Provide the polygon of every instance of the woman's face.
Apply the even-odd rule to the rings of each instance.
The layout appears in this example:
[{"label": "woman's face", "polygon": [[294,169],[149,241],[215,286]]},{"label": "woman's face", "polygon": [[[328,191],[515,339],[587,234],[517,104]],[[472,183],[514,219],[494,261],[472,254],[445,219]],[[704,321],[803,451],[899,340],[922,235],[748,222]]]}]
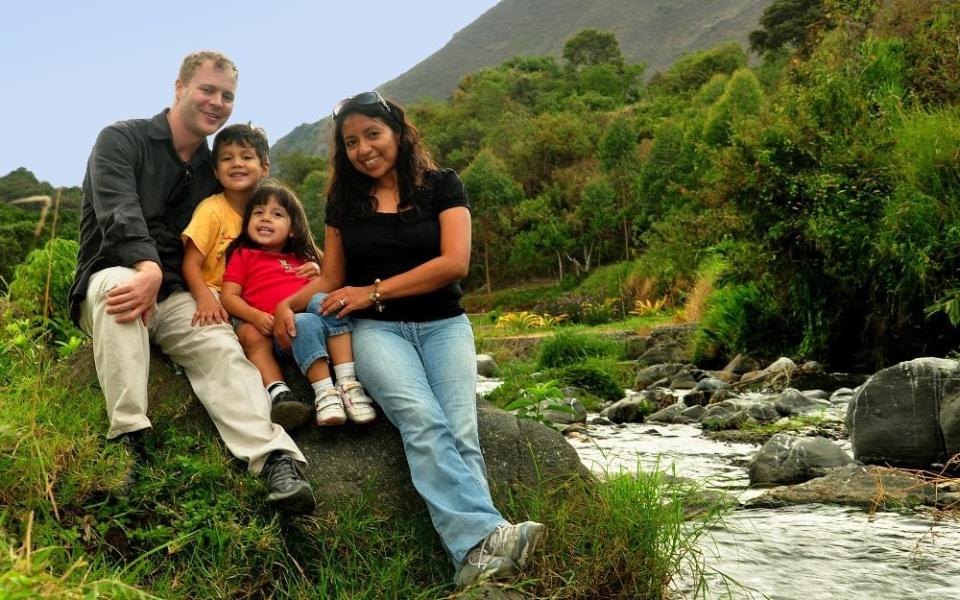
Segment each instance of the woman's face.
[{"label": "woman's face", "polygon": [[399,141],[393,130],[380,118],[369,117],[360,113],[353,113],[345,117],[341,129],[342,140],[348,157],[356,170],[377,180],[394,175],[399,149]]}]

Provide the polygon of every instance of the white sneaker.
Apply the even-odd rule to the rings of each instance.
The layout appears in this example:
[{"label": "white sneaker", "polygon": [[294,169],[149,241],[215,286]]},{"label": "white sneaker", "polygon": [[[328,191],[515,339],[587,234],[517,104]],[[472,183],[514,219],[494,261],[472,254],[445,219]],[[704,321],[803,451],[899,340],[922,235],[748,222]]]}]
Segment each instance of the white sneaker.
[{"label": "white sneaker", "polygon": [[545,532],[545,528],[543,524],[532,521],[527,521],[516,525],[507,523],[499,526],[487,536],[483,543],[483,547],[491,554],[509,559],[514,562],[520,570],[524,570],[528,565],[531,556],[535,551]]},{"label": "white sneaker", "polygon": [[376,417],[376,411],[373,406],[373,400],[366,394],[362,385],[356,381],[352,381],[339,386],[337,388],[347,415],[352,422],[359,424],[365,424],[373,421]]},{"label": "white sneaker", "polygon": [[331,388],[323,391],[315,397],[316,421],[318,426],[326,426],[339,425],[343,424],[346,420],[343,403],[336,388]]}]

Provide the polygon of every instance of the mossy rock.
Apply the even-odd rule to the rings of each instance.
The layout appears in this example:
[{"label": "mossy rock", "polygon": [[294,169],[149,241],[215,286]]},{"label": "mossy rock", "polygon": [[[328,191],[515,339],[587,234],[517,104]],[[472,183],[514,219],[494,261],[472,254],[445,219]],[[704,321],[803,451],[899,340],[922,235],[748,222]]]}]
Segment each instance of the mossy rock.
[{"label": "mossy rock", "polygon": [[[390,512],[423,508],[422,501],[412,485],[399,433],[382,414],[374,423],[364,426],[347,425],[330,428],[305,427],[291,434],[308,460],[307,475],[313,484],[320,504],[332,508],[339,501],[366,493],[374,493],[382,510]],[[511,489],[543,486],[560,491],[571,482],[588,483],[594,479],[581,462],[576,452],[559,433],[532,420],[520,419],[481,400],[478,404],[478,420],[481,444],[486,461],[489,480],[497,502],[504,502]],[[155,350],[151,358],[149,385],[151,403],[148,415],[157,425],[161,420],[172,420],[182,431],[199,435],[217,435],[212,423],[194,394],[185,375],[167,358]],[[53,376],[70,388],[98,387],[91,347],[85,346],[72,357],[58,366]],[[285,374],[294,392],[300,396],[312,398],[312,391],[306,381],[291,364],[283,364]]]}]

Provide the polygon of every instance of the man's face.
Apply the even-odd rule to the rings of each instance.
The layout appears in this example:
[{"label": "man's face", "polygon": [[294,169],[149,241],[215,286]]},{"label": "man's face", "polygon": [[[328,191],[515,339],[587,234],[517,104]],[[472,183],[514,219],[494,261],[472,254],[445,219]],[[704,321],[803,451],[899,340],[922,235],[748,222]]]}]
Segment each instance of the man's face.
[{"label": "man's face", "polygon": [[206,60],[195,71],[188,82],[177,81],[175,89],[175,101],[173,109],[177,114],[177,118],[190,133],[201,139],[213,134],[222,127],[232,113],[237,83],[234,73],[230,69],[223,70],[214,68],[213,60]]}]

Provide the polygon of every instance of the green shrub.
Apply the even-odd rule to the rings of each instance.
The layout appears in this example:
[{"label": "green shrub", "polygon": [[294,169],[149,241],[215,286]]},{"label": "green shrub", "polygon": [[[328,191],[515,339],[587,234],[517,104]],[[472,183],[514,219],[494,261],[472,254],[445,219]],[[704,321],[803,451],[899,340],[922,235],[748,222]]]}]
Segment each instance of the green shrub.
[{"label": "green shrub", "polygon": [[[563,384],[577,388],[604,401],[617,401],[624,397],[624,391],[625,387],[611,371],[616,371],[616,365],[612,360],[594,359],[588,359],[585,363],[571,364],[552,371],[550,375]],[[588,409],[595,408],[588,402],[584,402]]]},{"label": "green shrub", "polygon": [[936,7],[933,16],[923,22],[908,39],[905,51],[905,58],[911,90],[927,105],[953,104],[960,101],[960,53],[957,49],[956,33],[960,27],[960,5],[955,2],[939,2]]},{"label": "green shrub", "polygon": [[694,338],[694,358],[721,355],[732,356],[738,353],[757,355],[771,354],[771,347],[782,340],[784,333],[780,328],[780,310],[771,291],[758,282],[751,282],[745,284],[724,286],[716,289],[707,301],[704,314]]},{"label": "green shrub", "polygon": [[44,247],[32,251],[23,263],[16,267],[8,291],[11,308],[20,316],[30,318],[38,318],[51,329],[57,339],[67,341],[72,336],[81,336],[80,332],[74,327],[69,318],[68,291],[73,281],[79,244],[71,240],[53,238]]},{"label": "green shrub", "polygon": [[564,331],[556,334],[541,344],[538,365],[543,368],[556,368],[580,363],[591,357],[606,357],[619,358],[623,352],[622,345],[614,341],[597,336]]}]

